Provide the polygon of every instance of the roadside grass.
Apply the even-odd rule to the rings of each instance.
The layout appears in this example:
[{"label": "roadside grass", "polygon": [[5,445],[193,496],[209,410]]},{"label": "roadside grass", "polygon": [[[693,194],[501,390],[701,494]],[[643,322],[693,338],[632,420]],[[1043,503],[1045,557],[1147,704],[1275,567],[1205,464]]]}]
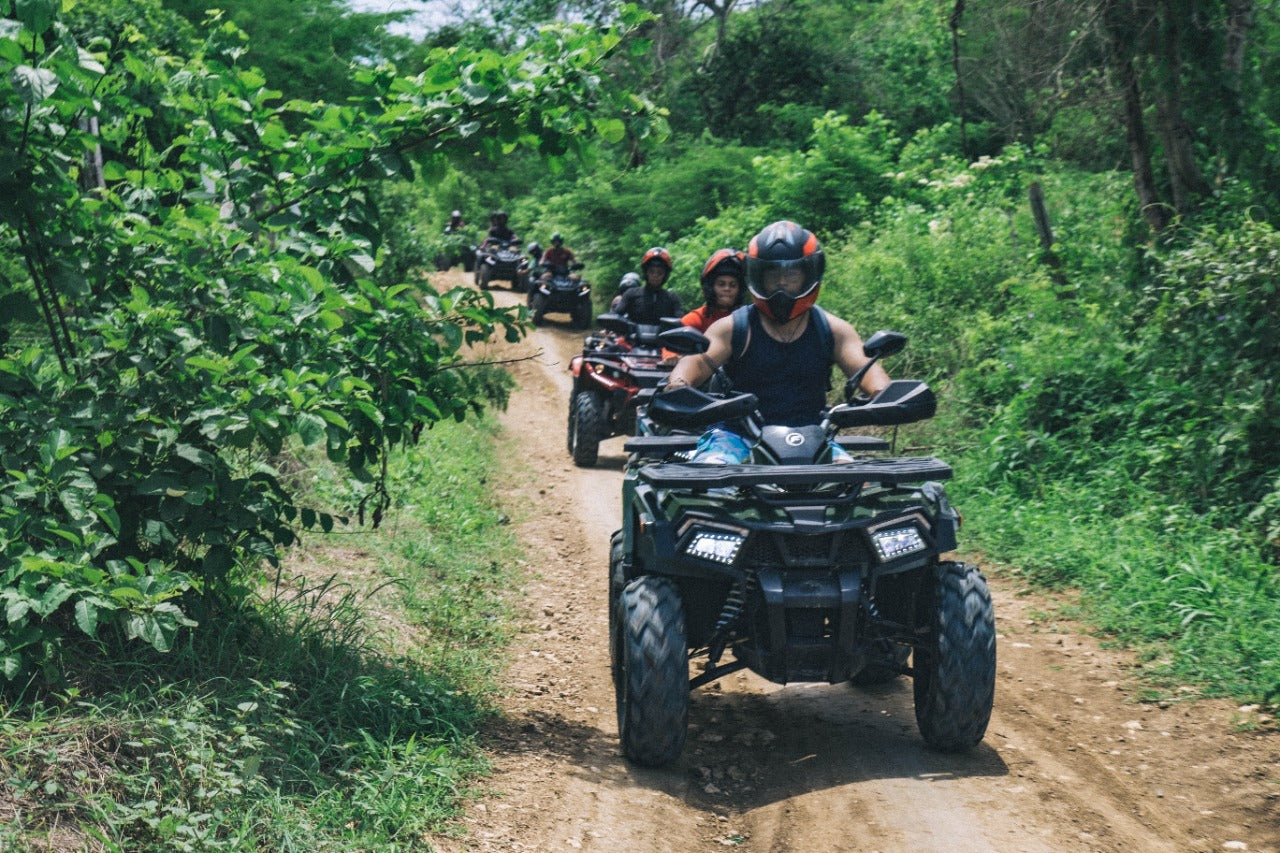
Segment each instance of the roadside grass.
[{"label": "roadside grass", "polygon": [[963,545],[979,549],[998,564],[998,572],[1035,586],[1071,590],[1078,598],[1078,616],[1109,638],[1136,650],[1152,698],[1226,697],[1241,701],[1280,705],[1280,576],[1230,520],[1197,514],[1182,506],[1149,506],[1149,495],[1134,494],[1127,510],[1115,511],[1096,498],[1101,492],[1115,496],[1116,483],[1063,483],[1047,486],[1034,497],[983,480],[980,453],[954,458],[957,479],[949,491],[964,515]]},{"label": "roadside grass", "polygon": [[[392,462],[393,494],[403,495],[379,528],[313,534],[241,609],[197,613],[202,625],[165,656],[107,639],[81,656],[83,664],[59,691],[39,696],[15,690],[0,708],[0,850],[162,850],[385,851],[429,849],[428,836],[444,831],[487,767],[473,737],[491,708],[500,649],[511,624],[507,594],[516,587],[517,547],[492,499],[487,475],[497,464],[492,421],[440,424]],[[307,468],[317,500],[338,510],[345,495],[323,466]]]}]

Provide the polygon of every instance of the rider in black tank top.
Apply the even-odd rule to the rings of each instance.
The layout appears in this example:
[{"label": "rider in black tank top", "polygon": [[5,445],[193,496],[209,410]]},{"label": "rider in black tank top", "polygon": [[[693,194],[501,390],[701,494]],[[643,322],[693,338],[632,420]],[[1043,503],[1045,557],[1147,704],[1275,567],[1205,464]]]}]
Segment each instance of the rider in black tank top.
[{"label": "rider in black tank top", "polygon": [[752,305],[738,310],[747,312],[749,327],[748,343],[742,353],[725,365],[725,369],[736,391],[754,393],[759,399],[759,410],[766,424],[793,426],[816,424],[825,405],[833,361],[830,335],[823,335],[813,315],[822,309],[813,308],[806,329],[795,341],[784,343],[773,338],[763,329],[758,313]]},{"label": "rider in black tank top", "polygon": [[[859,375],[861,390],[874,395],[891,384],[887,373],[866,355],[862,340],[849,322],[828,314],[815,306],[825,270],[825,258],[815,234],[786,219],[768,225],[752,238],[745,253],[745,280],[752,304],[711,324],[706,331],[708,342],[705,352],[680,358],[668,381],[668,389],[700,386],[721,366],[729,376],[736,391],[753,393],[758,398],[761,415],[767,424],[798,427],[820,423],[833,363],[847,376]],[[723,423],[704,432],[690,462],[709,464],[746,464],[753,456],[752,444]],[[838,462],[851,458],[843,449],[831,442],[831,461]]]}]

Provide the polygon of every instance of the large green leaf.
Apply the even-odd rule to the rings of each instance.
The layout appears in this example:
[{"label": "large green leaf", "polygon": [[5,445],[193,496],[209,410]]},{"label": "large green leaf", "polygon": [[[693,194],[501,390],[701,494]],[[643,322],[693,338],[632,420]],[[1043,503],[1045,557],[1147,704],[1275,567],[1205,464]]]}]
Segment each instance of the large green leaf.
[{"label": "large green leaf", "polygon": [[37,68],[27,65],[19,65],[10,72],[9,81],[22,100],[29,105],[33,106],[41,103],[53,95],[59,84],[59,79],[55,73],[47,69]]},{"label": "large green leaf", "polygon": [[54,21],[60,6],[61,0],[14,0],[14,7],[17,19],[27,28],[37,34],[44,33]]}]

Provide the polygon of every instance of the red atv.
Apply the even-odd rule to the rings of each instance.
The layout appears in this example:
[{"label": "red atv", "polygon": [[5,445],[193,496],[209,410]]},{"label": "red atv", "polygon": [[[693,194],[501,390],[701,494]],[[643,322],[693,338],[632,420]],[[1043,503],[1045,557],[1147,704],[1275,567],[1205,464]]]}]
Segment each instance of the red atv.
[{"label": "red atv", "polygon": [[586,338],[582,354],[573,358],[570,367],[574,380],[569,404],[567,446],[577,466],[592,467],[597,461],[600,441],[613,436],[634,434],[636,429],[636,408],[669,373],[671,365],[662,365],[663,352],[658,337],[661,332],[681,326],[678,318],[664,318],[658,326],[637,324],[618,314],[606,313],[596,318],[599,330]]}]

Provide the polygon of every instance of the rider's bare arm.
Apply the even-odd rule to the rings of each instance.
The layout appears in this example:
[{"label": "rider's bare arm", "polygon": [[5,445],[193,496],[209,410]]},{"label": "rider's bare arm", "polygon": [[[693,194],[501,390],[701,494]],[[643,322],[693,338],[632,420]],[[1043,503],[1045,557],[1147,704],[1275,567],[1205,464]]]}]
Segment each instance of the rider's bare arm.
[{"label": "rider's bare arm", "polygon": [[712,324],[705,333],[711,342],[706,353],[690,355],[681,358],[672,371],[667,384],[668,389],[686,385],[697,387],[710,378],[716,368],[726,363],[732,352],[732,336],[733,324],[732,317],[725,317]]},{"label": "rider's bare arm", "polygon": [[[835,361],[848,377],[869,361],[863,350],[863,341],[851,324],[844,320],[828,314],[834,339]],[[874,394],[884,389],[891,381],[887,373],[877,362],[866,374],[860,383],[863,390],[870,394]]]}]

